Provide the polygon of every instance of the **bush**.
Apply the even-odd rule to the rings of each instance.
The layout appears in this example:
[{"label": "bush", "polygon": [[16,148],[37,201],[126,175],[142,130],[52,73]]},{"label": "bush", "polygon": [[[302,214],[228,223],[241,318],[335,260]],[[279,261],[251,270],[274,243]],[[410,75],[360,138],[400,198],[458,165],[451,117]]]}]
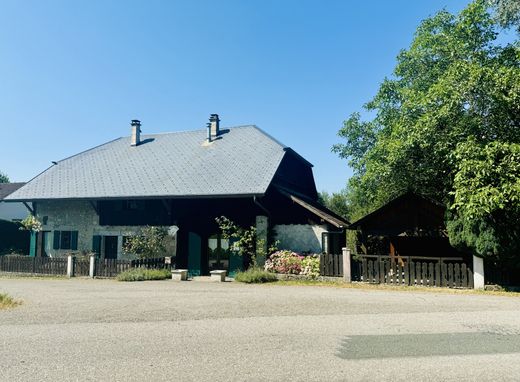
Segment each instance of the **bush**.
[{"label": "bush", "polygon": [[16,306],[20,304],[20,301],[18,301],[14,299],[10,296],[6,294],[2,293],[0,293],[0,309],[5,309],[10,308]]},{"label": "bush", "polygon": [[158,280],[162,280],[171,278],[171,271],[168,269],[157,269],[135,268],[131,269],[121,273],[117,277],[117,281],[128,281],[130,282],[135,281]]},{"label": "bush", "polygon": [[264,283],[277,281],[276,277],[273,273],[269,272],[257,267],[252,267],[245,271],[241,272],[237,272],[235,276],[235,281],[246,283]]},{"label": "bush", "polygon": [[266,262],[264,267],[266,271],[277,273],[288,274],[300,274],[302,269],[302,261],[304,257],[294,252],[287,250],[281,250],[272,254]]},{"label": "bush", "polygon": [[304,275],[314,279],[320,276],[320,259],[319,255],[315,254],[314,255],[310,255],[305,257],[302,261],[302,269],[300,273],[302,275]]}]

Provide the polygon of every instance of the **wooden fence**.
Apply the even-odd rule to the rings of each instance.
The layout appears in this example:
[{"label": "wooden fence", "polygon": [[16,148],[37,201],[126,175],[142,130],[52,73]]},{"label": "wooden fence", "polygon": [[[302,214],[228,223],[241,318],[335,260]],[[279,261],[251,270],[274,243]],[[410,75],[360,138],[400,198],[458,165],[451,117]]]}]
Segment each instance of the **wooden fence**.
[{"label": "wooden fence", "polygon": [[343,259],[342,254],[320,254],[320,275],[324,276],[339,277],[343,277]]},{"label": "wooden fence", "polygon": [[0,272],[29,273],[47,275],[67,275],[67,258],[30,257],[26,256],[0,256]]},{"label": "wooden fence", "polygon": [[402,262],[397,261],[387,256],[376,256],[364,255],[358,260],[353,262],[353,279],[359,281],[370,283],[379,284],[444,287],[453,288],[473,288],[473,273],[471,269],[458,258],[401,257]]},{"label": "wooden fence", "polygon": [[[67,275],[67,257],[62,257],[58,258],[40,257],[16,256],[0,256],[0,272],[27,273],[47,275]],[[172,266],[171,258],[161,258],[130,260],[110,259],[96,259],[94,273],[96,277],[115,277],[120,273],[131,268],[164,269],[162,268],[170,269]],[[83,257],[74,258],[72,275],[77,276],[89,276],[90,272],[90,259]]]}]

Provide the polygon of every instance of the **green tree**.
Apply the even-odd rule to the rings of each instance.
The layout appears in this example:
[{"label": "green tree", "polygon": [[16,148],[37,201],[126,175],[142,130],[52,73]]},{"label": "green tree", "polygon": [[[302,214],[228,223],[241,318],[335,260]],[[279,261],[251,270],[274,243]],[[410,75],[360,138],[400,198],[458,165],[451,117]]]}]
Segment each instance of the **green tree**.
[{"label": "green tree", "polygon": [[323,191],[318,194],[320,204],[324,205],[325,207],[346,219],[350,219],[350,214],[348,196],[345,191],[330,194],[325,191]]},{"label": "green tree", "polygon": [[128,237],[123,247],[123,251],[128,254],[134,254],[141,258],[155,258],[163,256],[166,250],[166,241],[168,234],[167,228],[161,227],[147,226],[142,229],[139,235]]},{"label": "green tree", "polygon": [[443,10],[420,24],[410,47],[399,54],[393,76],[384,80],[374,98],[364,106],[366,114],[374,117],[363,121],[359,113],[351,114],[338,134],[345,141],[332,147],[342,158],[346,158],[354,173],[347,186],[347,193],[351,206],[351,217],[356,218],[378,207],[390,199],[408,190],[412,190],[445,203],[450,204],[457,161],[454,155],[457,145],[473,136],[477,144],[486,144],[498,140],[505,142],[520,142],[520,50],[517,44],[501,46],[496,42],[498,25],[489,11],[487,0],[475,0],[457,16]]},{"label": "green tree", "polygon": [[499,142],[493,142],[486,144],[479,144],[472,138],[465,142],[460,144],[454,154],[457,161],[457,171],[454,179],[453,202],[450,208],[450,216],[447,226],[451,243],[463,249],[468,249],[472,252],[482,256],[499,257],[503,261],[514,260],[520,266],[520,187],[520,144]]},{"label": "green tree", "polygon": [[494,7],[495,11],[495,15],[496,19],[501,26],[505,28],[516,27],[518,32],[520,32],[520,1],[516,0],[491,0],[490,3]]},{"label": "green tree", "polygon": [[7,175],[6,175],[0,171],[0,183],[9,183],[10,181]]}]

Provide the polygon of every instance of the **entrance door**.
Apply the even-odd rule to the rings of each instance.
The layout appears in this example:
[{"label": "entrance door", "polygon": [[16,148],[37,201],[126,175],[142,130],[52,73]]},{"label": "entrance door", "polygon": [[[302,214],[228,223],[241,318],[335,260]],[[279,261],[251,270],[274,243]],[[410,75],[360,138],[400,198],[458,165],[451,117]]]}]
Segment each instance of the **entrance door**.
[{"label": "entrance door", "polygon": [[118,249],[118,236],[104,236],[104,257],[107,259],[117,259]]},{"label": "entrance door", "polygon": [[193,232],[189,232],[188,237],[188,269],[190,276],[201,276],[201,237],[197,234]]}]

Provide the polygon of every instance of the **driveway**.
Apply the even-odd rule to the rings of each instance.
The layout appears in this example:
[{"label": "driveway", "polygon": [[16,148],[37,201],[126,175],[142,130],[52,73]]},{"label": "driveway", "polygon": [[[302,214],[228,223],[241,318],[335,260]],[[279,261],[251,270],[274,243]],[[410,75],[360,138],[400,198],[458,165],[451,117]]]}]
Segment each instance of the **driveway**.
[{"label": "driveway", "polygon": [[25,301],[19,308],[0,312],[0,381],[203,381],[250,381],[281,380],[322,381],[393,380],[520,381],[520,298],[515,297],[346,289],[327,287],[295,287],[271,285],[215,284],[204,282],[175,283],[170,281],[131,283],[121,283],[110,280],[54,280],[21,278],[17,279],[0,278],[0,290]]}]

